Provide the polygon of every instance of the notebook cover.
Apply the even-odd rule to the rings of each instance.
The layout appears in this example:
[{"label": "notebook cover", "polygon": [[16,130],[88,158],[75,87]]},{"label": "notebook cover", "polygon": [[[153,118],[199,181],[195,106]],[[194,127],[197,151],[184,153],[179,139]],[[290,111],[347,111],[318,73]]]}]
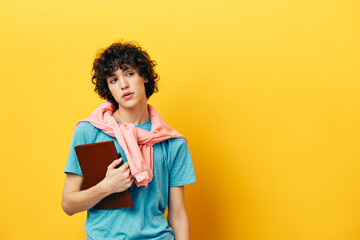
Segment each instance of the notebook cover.
[{"label": "notebook cover", "polygon": [[[75,147],[75,151],[83,174],[84,179],[82,187],[82,190],[90,188],[98,183],[103,180],[106,174],[107,168],[113,161],[119,158],[113,141],[107,141],[101,142],[79,145]],[[114,193],[106,197],[93,207],[95,209],[109,209],[127,207],[132,207],[133,205],[129,190],[118,193]]]}]

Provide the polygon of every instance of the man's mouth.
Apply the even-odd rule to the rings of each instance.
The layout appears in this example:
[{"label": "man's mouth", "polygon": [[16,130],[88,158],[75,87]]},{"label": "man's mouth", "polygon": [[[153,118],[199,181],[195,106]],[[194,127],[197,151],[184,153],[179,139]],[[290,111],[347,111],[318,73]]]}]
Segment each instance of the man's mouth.
[{"label": "man's mouth", "polygon": [[135,93],[129,92],[125,93],[122,95],[122,98],[126,99],[131,98],[131,96]]}]

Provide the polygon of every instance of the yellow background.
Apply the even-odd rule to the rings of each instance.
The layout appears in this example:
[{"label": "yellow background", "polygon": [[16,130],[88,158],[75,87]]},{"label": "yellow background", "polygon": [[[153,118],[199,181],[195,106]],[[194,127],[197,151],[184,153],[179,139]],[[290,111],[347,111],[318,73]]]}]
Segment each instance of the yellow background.
[{"label": "yellow background", "polygon": [[188,0],[136,1],[80,1],[0,0],[0,62],[1,92],[0,239],[86,239],[83,228],[86,217],[85,212],[71,217],[62,212],[60,201],[65,174],[63,173],[74,128],[77,121],[86,117],[102,102],[94,93],[90,78],[91,65],[97,51],[120,39],[138,41],[158,63],[157,70],[161,77],[159,92],[150,99],[170,125],[188,137],[198,183],[186,186],[186,200],[193,239],[296,240],[360,240],[360,165],[359,161],[360,109],[360,2],[356,0],[311,0],[192,1]]}]

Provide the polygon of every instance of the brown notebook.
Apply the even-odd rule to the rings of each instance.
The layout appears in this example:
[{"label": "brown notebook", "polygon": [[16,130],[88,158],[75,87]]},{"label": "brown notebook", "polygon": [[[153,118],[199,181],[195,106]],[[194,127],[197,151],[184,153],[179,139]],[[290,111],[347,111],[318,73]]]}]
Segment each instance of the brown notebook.
[{"label": "brown notebook", "polygon": [[[82,190],[90,188],[98,183],[103,180],[106,174],[107,168],[113,161],[119,158],[113,141],[102,142],[79,145],[75,147],[75,151],[83,174],[84,179],[82,187]],[[114,193],[106,197],[93,207],[95,209],[109,209],[127,207],[132,207],[133,205],[129,190],[119,193]]]}]

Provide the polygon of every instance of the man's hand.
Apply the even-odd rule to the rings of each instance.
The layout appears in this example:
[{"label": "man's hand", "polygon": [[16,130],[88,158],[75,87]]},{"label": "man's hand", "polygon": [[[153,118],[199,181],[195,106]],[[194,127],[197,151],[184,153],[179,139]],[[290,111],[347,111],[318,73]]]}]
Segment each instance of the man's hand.
[{"label": "man's hand", "polygon": [[100,186],[104,189],[104,191],[110,194],[118,192],[122,192],[126,190],[132,186],[133,180],[131,175],[129,166],[128,162],[124,163],[122,166],[118,167],[121,163],[123,158],[119,158],[111,163],[108,167],[105,178],[100,182]]}]

